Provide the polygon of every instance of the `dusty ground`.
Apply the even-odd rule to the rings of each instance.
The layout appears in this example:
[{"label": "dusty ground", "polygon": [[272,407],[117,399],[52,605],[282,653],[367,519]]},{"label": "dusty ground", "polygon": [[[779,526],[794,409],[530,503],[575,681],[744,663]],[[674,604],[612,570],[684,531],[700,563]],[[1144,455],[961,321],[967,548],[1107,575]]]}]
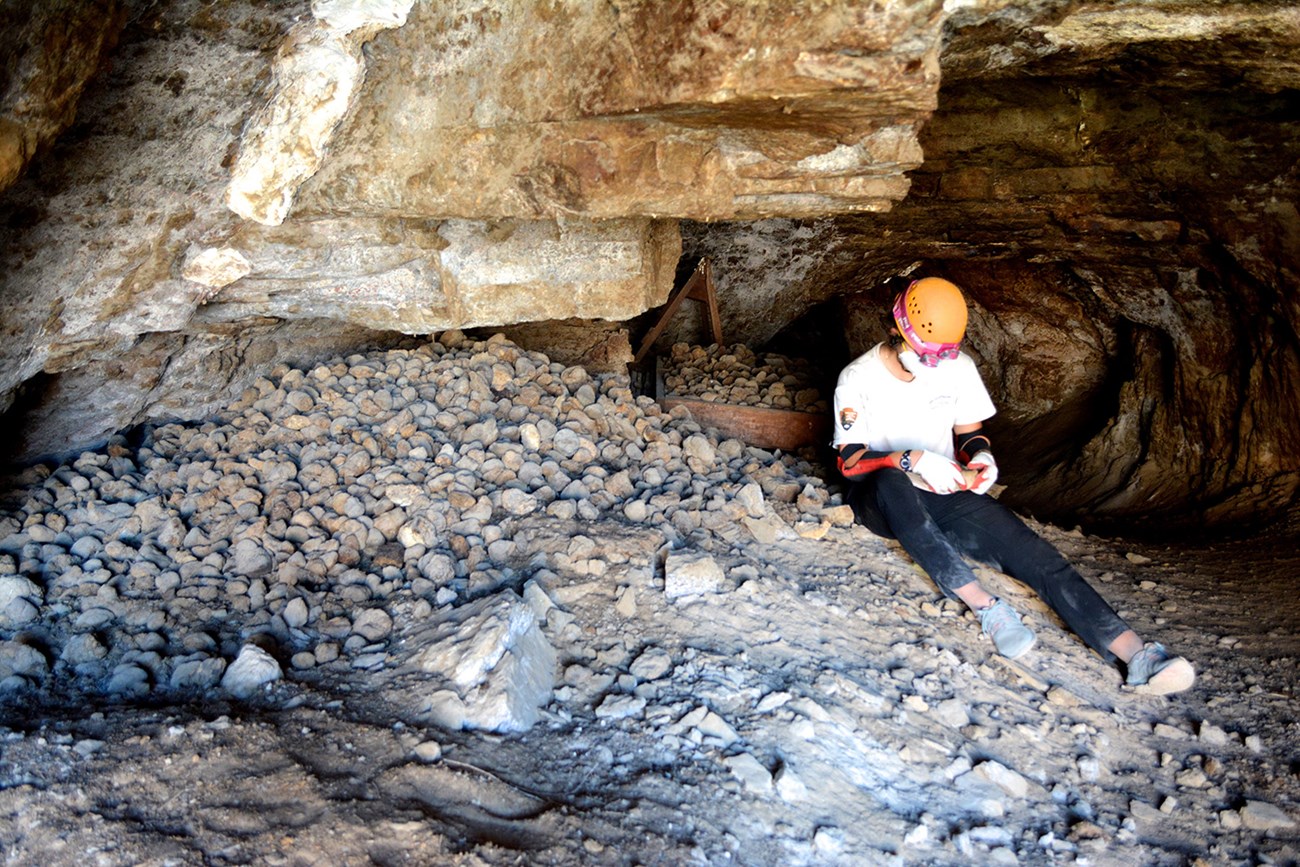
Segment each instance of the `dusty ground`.
[{"label": "dusty ground", "polygon": [[[1201,678],[1188,694],[1163,699],[1123,689],[1120,672],[1089,652],[1022,588],[995,572],[984,576],[1024,612],[1040,643],[1017,664],[996,658],[972,618],[937,593],[896,548],[859,527],[833,527],[819,540],[787,532],[763,542],[741,523],[686,535],[677,543],[713,557],[729,579],[720,592],[672,599],[664,597],[664,530],[607,512],[594,520],[538,513],[514,531],[547,551],[576,545],[609,571],[550,569],[543,583],[555,610],[543,629],[559,655],[555,695],[531,730],[513,736],[419,726],[365,671],[327,666],[285,669],[285,677],[244,702],[216,690],[185,703],[60,690],[56,677],[37,690],[10,689],[0,744],[0,834],[4,863],[17,865],[254,864],[1227,864],[1294,863],[1300,850],[1300,797],[1295,660],[1300,653],[1296,527],[1278,527],[1246,542],[1166,547],[1132,544],[1040,527],[1143,635],[1161,640],[1196,663]],[[423,610],[394,604],[394,641]],[[786,472],[800,484],[815,481],[813,466],[791,462]],[[793,505],[771,508],[794,525]]]}]

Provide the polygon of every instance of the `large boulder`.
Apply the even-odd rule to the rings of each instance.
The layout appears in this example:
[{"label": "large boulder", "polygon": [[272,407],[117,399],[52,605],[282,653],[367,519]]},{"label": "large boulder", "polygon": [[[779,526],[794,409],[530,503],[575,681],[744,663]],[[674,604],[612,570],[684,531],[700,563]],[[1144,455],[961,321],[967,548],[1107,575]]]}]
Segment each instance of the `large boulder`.
[{"label": "large boulder", "polygon": [[400,677],[384,693],[411,718],[451,729],[473,729],[501,732],[524,732],[538,720],[541,707],[550,702],[554,690],[556,653],[542,631],[534,610],[510,590],[440,612],[404,634],[399,646],[405,649],[405,658],[400,661]]}]

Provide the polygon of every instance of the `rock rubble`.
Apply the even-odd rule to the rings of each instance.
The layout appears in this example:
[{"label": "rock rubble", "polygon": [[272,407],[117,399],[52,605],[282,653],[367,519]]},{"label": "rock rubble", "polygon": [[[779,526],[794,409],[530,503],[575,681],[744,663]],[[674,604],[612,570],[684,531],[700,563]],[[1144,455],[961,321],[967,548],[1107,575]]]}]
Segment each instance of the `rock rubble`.
[{"label": "rock rubble", "polygon": [[[1253,658],[1242,627],[1205,631],[1164,620],[1176,592],[1183,613],[1197,601],[1166,558],[1047,528],[1040,529],[1131,615],[1195,658],[1221,652],[1206,681],[1223,686],[1239,659],[1240,690],[1206,688],[1170,701],[1126,693],[1118,671],[1060,629],[1042,603],[999,575],[982,574],[1022,610],[1041,638],[1031,659],[1010,663],[992,654],[974,619],[862,526],[806,463],[710,436],[688,417],[634,396],[622,376],[593,377],[497,338],[473,342],[455,331],[419,348],[344,357],[304,370],[278,367],[207,425],[164,425],[59,466],[29,470],[0,511],[0,701],[12,722],[47,710],[49,718],[0,732],[10,786],[0,789],[0,840],[17,863],[78,864],[68,853],[118,846],[125,860],[394,861],[459,864],[568,863],[614,863],[634,846],[647,862],[675,864],[1183,863],[1196,850],[1206,863],[1293,862],[1296,791],[1289,772],[1291,657]],[[202,719],[177,709],[203,702]]]},{"label": "rock rubble", "polygon": [[713,403],[764,407],[813,413],[829,413],[829,406],[817,386],[817,373],[809,362],[774,353],[757,354],[744,345],[725,346],[716,344],[705,347],[676,342],[665,360],[663,374],[665,392],[678,397],[687,397]]},{"label": "rock rubble", "polygon": [[[505,731],[527,729],[551,695],[555,653],[536,626],[550,612],[518,601],[526,579],[548,564],[597,571],[605,564],[573,541],[545,541],[529,530],[530,518],[584,522],[610,518],[655,531],[670,548],[691,535],[729,526],[753,510],[764,489],[786,498],[799,487],[776,457],[732,440],[717,443],[684,416],[663,413],[651,399],[634,395],[624,376],[594,377],[496,337],[477,342],[453,331],[421,348],[344,357],[304,370],[280,366],[232,402],[225,417],[202,425],[166,424],[148,431],[137,448],[121,437],[60,467],[34,467],[19,480],[14,509],[0,518],[0,688],[10,700],[28,692],[178,699],[218,689],[247,700],[289,671],[302,676],[418,669],[435,682],[405,704],[416,720]],[[709,576],[670,581],[669,595],[721,590],[723,573],[715,564]],[[809,510],[809,520],[819,520],[824,493]]]}]

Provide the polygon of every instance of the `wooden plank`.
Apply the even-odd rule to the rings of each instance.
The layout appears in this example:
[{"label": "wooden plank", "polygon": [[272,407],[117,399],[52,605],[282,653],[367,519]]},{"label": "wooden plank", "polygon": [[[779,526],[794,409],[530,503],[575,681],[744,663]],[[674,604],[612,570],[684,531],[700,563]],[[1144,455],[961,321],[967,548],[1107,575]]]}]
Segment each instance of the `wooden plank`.
[{"label": "wooden plank", "polygon": [[703,274],[703,280],[694,287],[690,293],[692,299],[703,302],[705,306],[705,316],[710,329],[714,344],[721,346],[725,345],[722,330],[715,285],[713,281],[711,261],[707,258],[702,260],[699,267]]},{"label": "wooden plank", "polygon": [[708,321],[714,341],[717,345],[723,345],[723,335],[710,262],[706,257],[698,263],[696,269],[686,283],[671,295],[667,306],[643,341],[635,355],[632,364],[639,364],[645,357],[654,343],[664,332],[669,321],[687,298],[700,301],[706,304],[705,316]]},{"label": "wooden plank", "polygon": [[725,437],[738,439],[747,444],[761,448],[791,451],[806,446],[822,446],[829,442],[830,418],[825,414],[717,403],[665,395],[659,402],[666,412],[679,405],[686,408],[696,422],[707,428],[714,428]]},{"label": "wooden plank", "polygon": [[716,290],[712,275],[712,266],[710,260],[704,259],[705,275],[706,308],[711,325],[714,343],[719,346],[725,345],[723,335],[721,319],[718,307]]},{"label": "wooden plank", "polygon": [[699,267],[688,280],[670,299],[667,306],[646,337],[633,359],[633,364],[638,364],[646,355],[655,341],[662,335],[669,321],[684,300],[688,298],[702,278]]}]

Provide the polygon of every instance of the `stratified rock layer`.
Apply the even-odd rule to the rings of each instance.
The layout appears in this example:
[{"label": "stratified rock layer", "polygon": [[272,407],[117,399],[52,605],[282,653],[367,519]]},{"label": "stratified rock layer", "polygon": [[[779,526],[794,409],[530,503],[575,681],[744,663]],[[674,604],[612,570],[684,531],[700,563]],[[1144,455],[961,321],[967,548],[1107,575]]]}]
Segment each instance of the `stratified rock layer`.
[{"label": "stratified rock layer", "polygon": [[405,25],[374,39],[364,91],[331,146],[332,156],[303,188],[297,207],[302,214],[373,213],[481,217],[616,218],[637,215],[724,219],[886,210],[907,193],[906,171],[921,163],[915,132],[936,106],[940,17],[919,4],[729,3],[667,4],[649,1],[556,7],[517,0],[478,10],[463,4],[418,4]]}]

